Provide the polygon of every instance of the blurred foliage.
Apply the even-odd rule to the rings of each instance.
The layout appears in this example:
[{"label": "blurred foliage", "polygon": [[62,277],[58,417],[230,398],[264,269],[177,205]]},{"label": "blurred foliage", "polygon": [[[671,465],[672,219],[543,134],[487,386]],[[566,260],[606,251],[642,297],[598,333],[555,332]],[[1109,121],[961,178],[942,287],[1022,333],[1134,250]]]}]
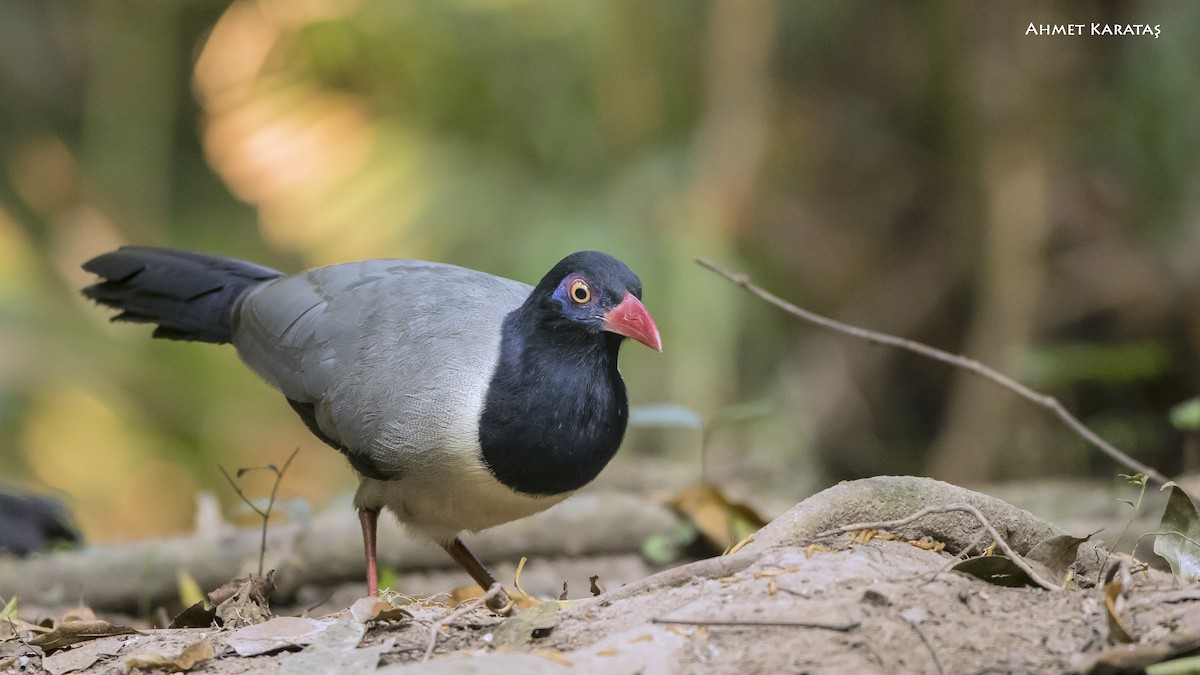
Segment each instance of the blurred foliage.
[{"label": "blurred foliage", "polygon": [[[625,350],[623,368],[635,403],[667,402],[711,417],[743,401],[771,401],[772,415],[714,431],[708,443],[708,478],[725,486],[781,491],[793,500],[835,479],[881,473],[923,473],[954,481],[1114,469],[1047,416],[988,384],[913,357],[815,332],[752,300],[691,264],[700,255],[748,272],[763,286],[817,311],[968,354],[1010,373],[1030,377],[1145,461],[1171,473],[1186,461],[1166,411],[1197,393],[1200,344],[1200,4],[1111,0],[1007,3],[717,0],[587,2],[583,0],[141,0],[70,3],[18,0],[0,7],[0,476],[68,492],[91,538],[128,538],[188,527],[195,489],[222,490],[217,464],[232,468],[278,462],[302,445],[280,495],[323,505],[354,482],[340,457],[310,438],[283,401],[238,364],[233,349],[153,341],[138,327],[114,326],[79,297],[83,259],[123,243],[169,245],[243,257],[287,270],[365,257],[429,257],[533,282],[565,252],[598,247],[622,258],[641,275],[667,351]],[[625,454],[654,453],[700,470],[694,431],[633,429]],[[1162,38],[1026,37],[1028,23],[1161,24]]]}]

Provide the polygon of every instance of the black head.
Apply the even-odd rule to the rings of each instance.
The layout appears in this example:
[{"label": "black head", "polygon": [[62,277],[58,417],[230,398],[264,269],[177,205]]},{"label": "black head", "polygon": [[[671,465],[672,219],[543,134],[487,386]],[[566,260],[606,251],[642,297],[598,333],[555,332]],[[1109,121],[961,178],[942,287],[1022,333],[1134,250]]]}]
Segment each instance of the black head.
[{"label": "black head", "polygon": [[605,332],[634,339],[660,352],[661,343],[655,323],[640,301],[642,290],[640,279],[620,260],[600,252],[584,251],[571,254],[554,266],[541,280],[530,297],[530,302],[535,304],[539,318],[559,330],[595,335]]}]

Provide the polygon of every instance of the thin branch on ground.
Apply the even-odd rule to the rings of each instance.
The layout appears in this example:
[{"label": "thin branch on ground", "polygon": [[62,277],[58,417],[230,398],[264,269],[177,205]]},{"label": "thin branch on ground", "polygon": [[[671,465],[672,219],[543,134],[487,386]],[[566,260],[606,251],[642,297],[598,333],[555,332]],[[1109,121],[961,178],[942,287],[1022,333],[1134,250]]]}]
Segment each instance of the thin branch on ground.
[{"label": "thin branch on ground", "polygon": [[449,615],[431,624],[429,639],[421,662],[427,662],[431,657],[436,646],[437,640],[441,633],[442,629],[448,626],[463,616],[479,608],[502,592],[503,588],[500,583],[494,583],[485,594],[464,604]]},{"label": "thin branch on ground", "polygon": [[868,341],[910,351],[972,372],[1009,390],[1021,397],[1052,412],[1085,440],[1119,463],[1135,471],[1143,473],[1158,484],[1167,483],[1167,478],[1156,470],[1137,461],[1103,439],[1076,418],[1054,397],[1037,392],[978,361],[944,351],[919,342],[843,323],[801,308],[753,284],[747,275],[731,273],[704,259],[696,259],[698,264],[765,301],[791,314],[816,325]]},{"label": "thin branch on ground", "polygon": [[756,621],[689,619],[653,618],[651,623],[699,626],[759,627],[783,627],[810,628],[846,632],[856,629],[860,626],[862,622],[854,621],[837,624],[814,622],[792,621]]},{"label": "thin branch on ground", "polygon": [[966,513],[974,517],[988,532],[992,538],[1014,564],[1025,573],[1038,585],[1047,590],[1060,590],[1059,586],[1045,579],[1030,567],[1008,544],[977,507],[964,503],[956,503],[925,507],[907,517],[895,520],[850,524],[824,531],[815,535],[813,539],[820,539],[856,531],[877,529],[886,530],[904,526],[931,514],[958,512]]},{"label": "thin branch on ground", "polygon": [[1143,539],[1150,536],[1177,536],[1200,549],[1200,543],[1178,531],[1159,531],[1157,532],[1151,532],[1141,535],[1135,542],[1133,549],[1135,553],[1139,545],[1140,546]]},{"label": "thin branch on ground", "polygon": [[264,564],[269,518],[275,502],[278,488],[286,472],[300,448],[298,446],[289,456],[281,469],[276,467],[272,464],[264,467],[241,468],[237,470],[238,479],[247,472],[254,470],[269,470],[276,474],[267,506],[265,510],[261,509],[250,499],[245,495],[236,481],[223,467],[219,466],[221,472],[241,499],[256,513],[261,517],[262,521],[261,541],[258,568],[258,575],[262,577]]}]

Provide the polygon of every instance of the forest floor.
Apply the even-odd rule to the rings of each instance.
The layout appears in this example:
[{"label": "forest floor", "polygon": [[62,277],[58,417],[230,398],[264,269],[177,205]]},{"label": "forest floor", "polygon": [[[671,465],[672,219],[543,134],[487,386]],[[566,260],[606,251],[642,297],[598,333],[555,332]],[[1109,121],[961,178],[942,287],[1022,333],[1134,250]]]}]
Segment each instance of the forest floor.
[{"label": "forest floor", "polygon": [[[276,609],[276,618],[245,628],[144,629],[120,634],[98,622],[31,646],[29,627],[10,619],[8,637],[0,631],[0,673],[124,673],[142,663],[141,672],[246,673],[264,672],[491,673],[692,673],[800,672],[809,673],[954,673],[1143,672],[1153,664],[1189,656],[1200,648],[1200,589],[1173,585],[1171,574],[1136,566],[1128,556],[1112,556],[1091,541],[1075,547],[1055,578],[1054,563],[1036,567],[1053,588],[1005,585],[1013,574],[992,572],[988,582],[950,569],[963,557],[976,556],[992,541],[981,522],[991,525],[1017,556],[1037,560],[1031,549],[1063,531],[1002,501],[926,478],[884,477],[840,484],[799,504],[750,537],[738,551],[631,579],[639,567],[620,555],[583,562],[610,571],[609,591],[577,600],[525,599],[515,614],[502,618],[471,602],[455,610],[439,602],[354,603],[353,610],[302,612],[302,608]],[[856,527],[904,519],[929,506],[947,509],[902,525]],[[352,592],[327,599],[335,607],[347,607],[354,600]]]}]

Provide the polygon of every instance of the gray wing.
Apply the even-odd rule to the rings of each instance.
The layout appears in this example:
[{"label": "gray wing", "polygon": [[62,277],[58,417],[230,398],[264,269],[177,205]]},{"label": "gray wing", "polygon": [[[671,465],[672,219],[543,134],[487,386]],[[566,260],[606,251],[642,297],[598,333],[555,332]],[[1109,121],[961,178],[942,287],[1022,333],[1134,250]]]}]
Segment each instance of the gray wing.
[{"label": "gray wing", "polygon": [[319,268],[267,282],[249,292],[235,313],[233,342],[244,362],[291,400],[298,411],[308,408],[319,431],[349,454],[356,467],[365,463],[387,477],[420,472],[422,468],[478,449],[478,422],[488,384],[497,361],[503,318],[522,303],[532,289],[529,285],[454,266],[410,260],[373,260]]}]

